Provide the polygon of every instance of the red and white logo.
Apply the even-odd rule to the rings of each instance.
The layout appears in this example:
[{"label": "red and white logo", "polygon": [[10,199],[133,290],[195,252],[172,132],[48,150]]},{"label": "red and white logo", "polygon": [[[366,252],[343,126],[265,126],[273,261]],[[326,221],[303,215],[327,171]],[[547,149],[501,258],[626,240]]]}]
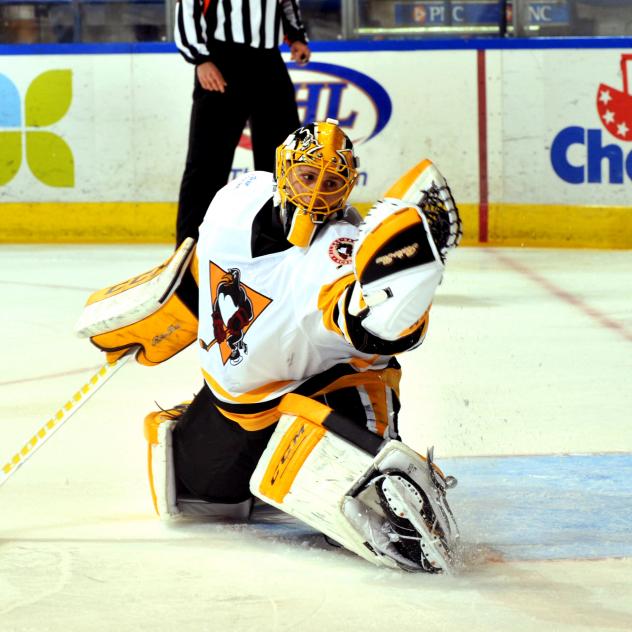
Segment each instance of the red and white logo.
[{"label": "red and white logo", "polygon": [[330,245],[328,251],[330,259],[340,266],[352,263],[353,245],[355,240],[345,237],[341,237],[334,240]]},{"label": "red and white logo", "polygon": [[623,91],[605,84],[600,84],[597,95],[597,109],[601,120],[604,126],[612,135],[621,140],[632,141],[632,95],[629,91],[627,68],[628,63],[632,62],[632,54],[622,54],[621,59],[621,68],[623,79]]}]

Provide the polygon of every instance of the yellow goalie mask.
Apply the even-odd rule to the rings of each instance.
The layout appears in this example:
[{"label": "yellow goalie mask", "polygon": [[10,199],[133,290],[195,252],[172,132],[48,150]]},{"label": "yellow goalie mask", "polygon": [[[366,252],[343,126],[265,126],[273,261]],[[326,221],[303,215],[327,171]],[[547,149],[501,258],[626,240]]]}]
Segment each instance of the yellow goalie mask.
[{"label": "yellow goalie mask", "polygon": [[316,122],[300,128],[289,136],[276,150],[276,190],[275,203],[280,209],[280,215],[287,240],[295,246],[308,247],[319,228],[334,214],[343,210],[358,176],[357,169],[358,163],[350,140],[331,118],[324,122]]}]

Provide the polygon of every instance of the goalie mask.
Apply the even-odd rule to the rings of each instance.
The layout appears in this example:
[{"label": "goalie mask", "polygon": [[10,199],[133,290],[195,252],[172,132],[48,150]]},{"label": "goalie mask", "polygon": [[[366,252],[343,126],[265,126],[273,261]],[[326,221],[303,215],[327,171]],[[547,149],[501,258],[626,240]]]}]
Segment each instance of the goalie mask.
[{"label": "goalie mask", "polygon": [[331,118],[324,122],[316,122],[300,128],[289,136],[276,152],[276,182],[275,203],[280,209],[280,216],[287,240],[295,246],[308,247],[319,229],[331,216],[345,208],[347,199],[358,177],[357,169],[358,163],[350,140]]}]

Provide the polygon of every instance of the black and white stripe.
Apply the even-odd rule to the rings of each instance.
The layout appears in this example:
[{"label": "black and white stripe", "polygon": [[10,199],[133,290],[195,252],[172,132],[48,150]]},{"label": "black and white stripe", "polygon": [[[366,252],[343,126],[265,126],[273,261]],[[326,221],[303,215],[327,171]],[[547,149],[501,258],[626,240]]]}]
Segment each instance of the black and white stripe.
[{"label": "black and white stripe", "polygon": [[307,41],[306,35],[299,8],[298,0],[211,0],[204,11],[204,0],[177,0],[176,7],[174,38],[177,46],[187,61],[197,64],[210,59],[207,43],[214,40],[224,42],[245,44],[256,48],[273,49],[285,39],[291,43],[295,41]]}]

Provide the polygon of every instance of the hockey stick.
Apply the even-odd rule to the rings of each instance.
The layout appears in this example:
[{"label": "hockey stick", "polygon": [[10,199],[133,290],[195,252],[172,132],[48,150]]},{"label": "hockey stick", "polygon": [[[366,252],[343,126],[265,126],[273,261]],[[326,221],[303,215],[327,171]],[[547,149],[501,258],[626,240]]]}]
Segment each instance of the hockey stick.
[{"label": "hockey stick", "polygon": [[76,413],[79,408],[125,364],[134,354],[136,347],[113,363],[106,363],[85,383],[79,389],[24,445],[8,462],[3,465],[0,474],[0,487],[57,431],[58,429]]}]

